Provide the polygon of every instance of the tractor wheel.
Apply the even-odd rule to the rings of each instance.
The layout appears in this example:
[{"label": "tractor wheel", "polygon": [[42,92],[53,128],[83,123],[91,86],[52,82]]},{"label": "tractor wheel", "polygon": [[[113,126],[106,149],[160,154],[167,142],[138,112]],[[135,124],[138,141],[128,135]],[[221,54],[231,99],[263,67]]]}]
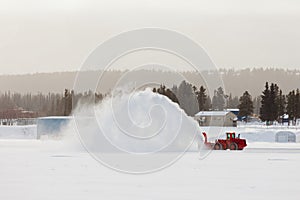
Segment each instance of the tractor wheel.
[{"label": "tractor wheel", "polygon": [[238,145],[235,143],[231,143],[229,147],[230,150],[238,150]]},{"label": "tractor wheel", "polygon": [[214,150],[222,150],[222,145],[220,143],[216,143],[214,146]]}]

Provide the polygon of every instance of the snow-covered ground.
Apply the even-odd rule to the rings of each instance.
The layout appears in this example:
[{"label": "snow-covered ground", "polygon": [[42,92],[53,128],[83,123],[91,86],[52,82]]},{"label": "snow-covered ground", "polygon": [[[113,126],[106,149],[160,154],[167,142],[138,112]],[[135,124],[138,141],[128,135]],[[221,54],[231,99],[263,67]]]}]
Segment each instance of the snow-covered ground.
[{"label": "snow-covered ground", "polygon": [[[187,117],[177,104],[173,103],[165,97],[147,91],[132,95],[118,96],[112,109],[110,102],[105,101],[94,110],[98,121],[94,125],[92,118],[86,116],[89,110],[85,107],[74,113],[80,116],[83,123],[81,127],[77,125],[78,135],[72,122],[53,137],[47,134],[37,140],[36,126],[0,126],[0,200],[50,200],[103,199],[107,200],[122,199],[136,200],[147,199],[177,200],[196,199],[265,199],[281,199],[298,200],[300,195],[300,143],[275,143],[275,135],[278,131],[287,130],[287,128],[277,126],[267,127],[260,125],[243,125],[239,127],[199,127],[193,118]],[[171,158],[190,143],[190,137],[195,131],[200,137],[202,131],[207,132],[210,141],[218,137],[224,138],[226,131],[234,131],[240,134],[242,138],[246,138],[248,145],[243,151],[196,151],[196,144],[176,162],[162,170],[147,174],[135,175],[120,172],[110,169],[99,162],[83,148],[81,141],[92,152],[101,152],[101,156],[111,160],[118,159],[116,164],[122,163],[137,169],[147,169],[153,163],[165,162],[166,158]],[[95,128],[98,122],[103,125],[104,132],[112,141],[129,151],[123,154],[115,151],[101,151],[106,137],[96,138],[101,132]],[[175,142],[172,151],[157,152],[151,151],[174,140],[179,128],[182,139]],[[157,153],[159,159],[150,162],[144,157],[149,151]],[[142,157],[141,162],[132,162],[128,160],[128,153],[133,156],[137,152]],[[299,142],[299,129],[295,127],[288,130],[296,134]],[[152,134],[157,132],[165,134],[160,137]],[[130,112],[123,112],[127,105]],[[110,165],[119,170],[123,167]],[[130,136],[123,133],[136,133]]]},{"label": "snow-covered ground", "polygon": [[[135,175],[118,172],[104,166],[87,153],[77,139],[75,133],[52,139],[48,138],[37,140],[35,126],[21,127],[0,127],[0,199],[11,200],[32,200],[47,199],[51,200],[80,199],[128,199],[132,200],[149,199],[207,199],[230,199],[234,198],[251,199],[299,199],[300,167],[300,143],[278,143],[272,142],[275,133],[279,129],[250,127],[228,128],[223,129],[206,127],[201,129],[210,133],[218,133],[222,136],[223,132],[230,131],[241,132],[241,136],[249,140],[247,148],[243,151],[186,152],[182,158],[169,167],[154,173],[139,175]],[[203,160],[202,155],[207,155]]]},{"label": "snow-covered ground", "polygon": [[[47,200],[104,199],[108,200],[115,199],[128,199],[132,200],[149,199],[168,199],[172,200],[193,199],[287,199],[299,199],[300,167],[300,144],[277,144],[267,146],[270,150],[259,149],[256,144],[241,152],[225,151],[213,151],[204,159],[199,159],[199,154],[195,152],[188,152],[177,162],[168,168],[154,173],[141,175],[134,175],[117,172],[106,167],[96,161],[76,143],[65,140],[1,140],[0,141],[0,199],[11,200],[38,200],[42,199]],[[283,147],[286,151],[275,150]]]},{"label": "snow-covered ground", "polygon": [[[128,199],[132,200],[149,199],[207,199],[230,199],[234,198],[251,199],[299,199],[300,167],[300,143],[280,143],[270,142],[278,129],[250,127],[228,128],[206,127],[202,130],[212,133],[219,131],[220,135],[227,131],[236,131],[247,137],[250,141],[244,151],[186,152],[184,156],[172,165],[158,172],[140,175],[135,175],[118,172],[104,166],[93,158],[90,154],[85,151],[74,133],[53,139],[47,138],[35,140],[36,131],[35,126],[21,127],[0,127],[0,182],[0,199],[11,200],[32,200],[47,199],[51,200],[100,199]],[[204,159],[201,155],[207,155]]]},{"label": "snow-covered ground", "polygon": [[37,137],[37,130],[36,125],[29,125],[25,126],[0,126],[0,138],[3,139],[36,139]]}]

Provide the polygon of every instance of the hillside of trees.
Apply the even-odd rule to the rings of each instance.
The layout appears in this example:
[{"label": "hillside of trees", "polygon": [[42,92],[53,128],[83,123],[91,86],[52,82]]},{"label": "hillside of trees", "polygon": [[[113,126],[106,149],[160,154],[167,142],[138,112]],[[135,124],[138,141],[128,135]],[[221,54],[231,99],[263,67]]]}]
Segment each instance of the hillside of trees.
[{"label": "hillside of trees", "polygon": [[[183,81],[177,84],[168,85],[163,82],[159,88],[153,88],[153,92],[159,93],[168,97],[174,102],[178,103],[183,110],[190,116],[194,116],[198,111],[213,110],[220,110],[236,108],[240,108],[240,117],[248,118],[250,116],[260,117],[262,121],[272,122],[276,120],[281,121],[284,114],[288,114],[290,119],[294,122],[300,117],[300,91],[296,86],[300,84],[296,84],[299,78],[299,71],[278,70],[270,69],[266,70],[262,69],[255,69],[253,70],[239,70],[241,71],[220,70],[226,86],[226,80],[231,79],[239,80],[244,79],[236,87],[242,91],[238,94],[229,92],[228,88],[219,87],[214,90],[213,94],[208,94],[207,89],[204,84],[194,84],[191,82]],[[58,116],[70,114],[79,101],[96,102],[100,102],[107,93],[98,92],[94,93],[90,91],[79,93],[68,89],[64,89],[59,92],[44,92],[32,93],[34,92],[23,93],[7,90],[0,92],[0,119],[15,117],[16,110],[33,112],[35,117],[55,115]],[[259,81],[256,79],[263,79],[264,73],[269,73],[274,76],[280,74],[282,75],[280,80],[284,81],[287,77],[291,78],[285,84],[285,88],[277,82],[272,82],[268,81],[258,86]],[[260,90],[258,94],[252,93],[249,86],[244,86],[245,82],[250,82],[256,86],[256,90]],[[160,76],[167,75],[168,77],[173,76],[171,72],[161,72]],[[108,74],[112,73],[116,74],[112,78],[116,78],[122,73],[112,72],[108,72]],[[188,76],[195,76],[190,72],[184,72]],[[145,73],[159,73],[152,71],[142,71]],[[91,78],[98,78],[95,74]],[[233,84],[234,80],[227,84]],[[55,84],[54,79],[51,84]],[[10,88],[10,84],[5,84]],[[288,91],[287,88],[293,88]],[[86,75],[90,75],[88,71]],[[44,84],[36,84],[37,86]]]},{"label": "hillside of trees", "polygon": [[214,94],[211,98],[206,92],[206,89],[202,86],[198,87],[184,81],[177,87],[176,85],[169,89],[162,85],[158,88],[154,88],[153,91],[169,97],[172,101],[178,103],[180,106],[188,115],[193,116],[200,111],[209,111],[207,110],[220,111],[227,109],[237,108],[240,110],[239,115],[240,117],[244,117],[247,122],[247,117],[254,116],[259,117],[262,121],[266,121],[269,124],[274,121],[282,122],[284,115],[288,115],[290,120],[294,123],[296,123],[296,119],[300,118],[300,89],[291,90],[288,94],[284,94],[277,84],[273,83],[269,84],[268,82],[265,83],[265,87],[260,96],[253,98],[247,90],[239,97],[225,94],[222,87],[217,88],[214,92]]},{"label": "hillside of trees", "polygon": [[[173,85],[171,89],[162,84],[159,88],[153,88],[153,92],[156,92],[166,96],[179,105],[188,115],[193,116],[199,111],[216,110],[223,110],[227,108],[240,108],[240,116],[259,116],[264,121],[271,122],[277,120],[279,122],[284,114],[288,114],[291,120],[295,122],[297,118],[300,118],[300,89],[291,90],[288,94],[284,94],[277,84],[265,82],[265,88],[259,96],[253,98],[248,91],[244,91],[242,95],[238,96],[234,96],[231,94],[226,94],[222,87],[217,88],[214,92],[213,96],[208,96],[205,86],[200,86],[198,87],[183,80],[179,85]],[[54,115],[59,116],[65,115],[66,116],[70,114],[79,101],[86,102],[100,102],[104,97],[104,95],[100,93],[94,93],[90,91],[83,93],[75,93],[71,90],[65,89],[64,93],[52,93],[42,94],[44,93],[33,94],[29,93],[25,94],[6,92],[0,94],[0,118],[3,119],[10,118],[11,113],[7,112],[20,108],[25,111],[35,112],[37,117]]]},{"label": "hillside of trees", "polygon": [[[50,116],[66,116],[70,115],[72,111],[76,106],[79,101],[82,103],[90,103],[94,102],[97,103],[101,101],[104,96],[100,93],[94,93],[90,91],[83,93],[75,93],[71,90],[65,89],[64,93],[49,93],[45,94],[41,93],[35,94],[30,94],[32,93],[25,94],[6,92],[0,94],[0,119],[22,118],[22,116],[30,117],[31,116],[37,117]],[[33,115],[27,115],[21,114],[25,112],[33,113]]]},{"label": "hillside of trees", "polygon": [[[286,94],[296,88],[296,86],[300,85],[300,70],[291,70],[267,68],[268,69],[259,68],[245,69],[240,70],[228,69],[220,69],[218,72],[214,71],[204,71],[201,73],[208,77],[213,77],[219,73],[224,83],[224,87],[223,89],[226,94],[232,94],[232,97],[239,96],[246,90],[254,97],[260,96],[266,82],[270,82],[277,83],[280,87],[283,93]],[[76,72],[58,72],[54,73],[43,73],[19,75],[0,75],[0,92],[10,91],[13,93],[27,94],[28,93],[34,94],[41,93],[61,93],[66,88],[73,88],[73,85],[76,78]],[[154,77],[170,89],[174,85],[179,85],[182,80],[178,81],[178,76],[175,72],[142,70],[140,71],[131,71],[130,73],[136,82],[141,81],[146,77]],[[98,87],[97,92],[104,94],[109,92],[124,73],[129,71],[107,71],[102,78],[102,84]],[[205,82],[200,78],[201,74],[190,71],[186,72],[178,72],[193,85],[198,86],[205,86]],[[84,74],[92,80],[98,80],[98,75],[102,72],[95,72],[91,71]]]}]

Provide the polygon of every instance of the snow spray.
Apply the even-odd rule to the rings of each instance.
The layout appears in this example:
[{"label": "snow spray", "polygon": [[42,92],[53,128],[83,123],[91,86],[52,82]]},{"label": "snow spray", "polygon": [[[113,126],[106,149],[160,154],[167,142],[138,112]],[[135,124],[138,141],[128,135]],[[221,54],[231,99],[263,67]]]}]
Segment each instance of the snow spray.
[{"label": "snow spray", "polygon": [[[128,170],[143,171],[147,168],[148,170],[162,166],[162,162],[166,165],[175,160],[191,147],[197,134],[201,133],[200,127],[194,119],[187,116],[177,103],[173,102],[165,96],[152,92],[150,88],[145,90],[129,93],[116,92],[113,96],[104,99],[101,103],[94,105],[83,104],[77,107],[74,112],[74,120],[82,143],[88,151],[98,160],[114,168],[120,168]],[[124,158],[128,159],[122,162]]]}]

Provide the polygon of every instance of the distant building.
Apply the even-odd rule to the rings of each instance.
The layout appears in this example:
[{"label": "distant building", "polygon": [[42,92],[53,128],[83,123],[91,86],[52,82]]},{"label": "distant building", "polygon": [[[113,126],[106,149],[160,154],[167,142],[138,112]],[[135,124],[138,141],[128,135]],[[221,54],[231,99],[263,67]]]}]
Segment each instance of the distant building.
[{"label": "distant building", "polygon": [[37,139],[39,139],[43,136],[54,137],[60,136],[60,134],[63,128],[65,128],[73,118],[69,116],[51,116],[49,117],[41,117],[37,119]]},{"label": "distant building", "polygon": [[198,121],[200,126],[221,126],[236,127],[237,125],[237,117],[234,113],[227,111],[202,111],[198,113],[197,113],[194,118]]},{"label": "distant building", "polygon": [[239,111],[241,111],[237,108],[230,108],[223,110],[226,111],[231,112],[237,116],[239,115]]},{"label": "distant building", "polygon": [[292,143],[296,142],[296,134],[292,132],[288,131],[280,131],[276,133],[275,137],[275,141],[281,143]]},{"label": "distant building", "polygon": [[12,125],[16,123],[17,121],[17,125],[26,125],[33,124],[35,123],[34,118],[36,118],[38,114],[36,113],[38,112],[24,110],[24,109],[20,107],[15,107],[17,108],[2,110],[0,112],[0,124],[3,125]]}]

